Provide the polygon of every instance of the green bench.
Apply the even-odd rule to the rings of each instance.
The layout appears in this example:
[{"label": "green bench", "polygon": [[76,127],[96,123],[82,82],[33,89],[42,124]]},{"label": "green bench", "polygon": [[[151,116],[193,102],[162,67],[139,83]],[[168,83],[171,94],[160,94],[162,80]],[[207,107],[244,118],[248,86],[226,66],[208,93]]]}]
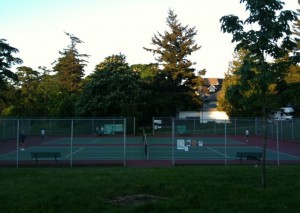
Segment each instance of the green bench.
[{"label": "green bench", "polygon": [[31,157],[35,159],[37,162],[40,159],[54,159],[56,161],[61,157],[61,153],[59,152],[32,152],[31,155]]},{"label": "green bench", "polygon": [[241,162],[244,157],[247,160],[258,160],[256,161],[260,162],[262,157],[262,152],[237,152],[236,155],[236,157],[240,159]]}]

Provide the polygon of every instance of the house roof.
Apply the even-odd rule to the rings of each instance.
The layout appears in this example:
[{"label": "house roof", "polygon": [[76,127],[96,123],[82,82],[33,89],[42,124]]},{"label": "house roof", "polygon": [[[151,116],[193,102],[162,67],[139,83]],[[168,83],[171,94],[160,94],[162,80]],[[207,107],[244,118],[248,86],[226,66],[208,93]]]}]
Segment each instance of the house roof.
[{"label": "house roof", "polygon": [[210,86],[212,85],[217,86],[221,86],[223,82],[223,79],[217,78],[205,78],[203,79],[204,81],[204,85],[206,86]]},{"label": "house roof", "polygon": [[199,91],[201,91],[206,94],[210,92],[209,89],[210,88],[214,88],[215,90],[215,92],[220,90],[222,86],[223,80],[224,79],[216,78],[203,78],[204,82],[204,85],[200,87],[199,86]]},{"label": "house roof", "polygon": [[207,78],[206,77],[205,82],[207,86],[210,85],[219,85],[218,79],[216,78]]}]

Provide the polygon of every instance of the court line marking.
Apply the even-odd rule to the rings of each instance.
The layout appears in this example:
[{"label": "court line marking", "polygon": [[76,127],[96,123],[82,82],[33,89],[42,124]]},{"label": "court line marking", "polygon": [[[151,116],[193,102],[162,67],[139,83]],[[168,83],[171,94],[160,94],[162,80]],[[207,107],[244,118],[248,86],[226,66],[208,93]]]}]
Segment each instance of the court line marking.
[{"label": "court line marking", "polygon": [[96,143],[99,139],[98,138],[96,139],[91,142],[92,144]]},{"label": "court line marking", "polygon": [[208,149],[223,156],[227,158],[228,158],[230,157],[224,154],[209,147],[206,148]]},{"label": "court line marking", "polygon": [[0,156],[2,156],[0,157],[5,156],[16,153],[18,151],[14,151],[12,152],[7,153],[5,154],[1,154]]},{"label": "court line marking", "polygon": [[48,141],[49,142],[45,142],[42,144],[50,144],[54,142],[54,143],[58,141],[63,140],[69,137],[64,137],[66,138],[60,138]]},{"label": "court line marking", "polygon": [[74,152],[73,152],[70,154],[64,157],[66,158],[70,157],[70,156],[75,154],[84,149],[86,147],[82,147],[79,149]]},{"label": "court line marking", "polygon": [[293,155],[289,154],[284,152],[282,152],[279,150],[280,151],[272,150],[268,150],[269,152],[274,153],[277,155],[277,152],[280,156],[281,155],[293,158],[297,158],[297,159],[300,157]]},{"label": "court line marking", "polygon": [[[293,160],[299,159],[299,157],[298,156],[286,153],[279,150],[279,151],[271,149],[266,148],[268,149],[266,149],[267,155],[267,161],[269,156],[270,157],[268,154],[269,153],[274,153],[276,156],[278,152],[279,155],[288,156],[286,157],[297,158]],[[262,148],[263,147],[253,146],[253,148],[258,149],[262,151],[263,151]],[[242,147],[245,149],[250,148],[248,147]],[[252,147],[251,145],[250,147]],[[277,156],[276,157],[277,159]]]},{"label": "court line marking", "polygon": [[18,152],[22,152],[27,150],[33,148],[32,146],[30,147],[28,147],[22,151],[20,150],[16,150],[8,153],[2,154],[0,155],[1,157],[4,156],[10,155]]}]

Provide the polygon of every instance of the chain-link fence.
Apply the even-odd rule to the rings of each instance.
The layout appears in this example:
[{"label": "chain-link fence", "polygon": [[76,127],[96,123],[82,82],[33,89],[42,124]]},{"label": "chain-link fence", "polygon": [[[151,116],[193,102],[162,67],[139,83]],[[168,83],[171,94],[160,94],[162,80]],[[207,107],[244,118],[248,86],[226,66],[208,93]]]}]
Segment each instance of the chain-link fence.
[{"label": "chain-link fence", "polygon": [[[196,118],[183,119],[168,117],[155,117],[153,121],[152,130],[144,129],[143,134],[140,132],[136,133],[135,118],[87,118],[65,119],[0,119],[0,165],[7,166],[30,166],[34,165],[61,166],[88,165],[115,165],[126,166],[135,165],[172,166],[180,164],[237,164],[241,163],[250,164],[259,164],[262,158],[264,138],[263,121],[259,118],[232,118],[228,120],[212,120]],[[266,156],[267,163],[274,164],[300,164],[300,119],[295,119],[291,121],[266,121],[266,141],[267,145]]]},{"label": "chain-link fence", "polygon": [[[163,156],[169,156],[168,158],[172,160],[172,164],[219,164],[248,163],[253,163],[257,164],[261,163],[263,152],[263,144],[267,143],[266,156],[266,161],[273,164],[288,163],[300,163],[300,119],[295,119],[292,121],[268,121],[265,123],[266,137],[264,137],[264,124],[261,118],[233,118],[229,120],[218,120],[197,118],[181,119],[177,118],[155,117],[153,121],[152,137],[158,139],[161,137],[169,137],[173,138],[166,143],[164,149],[159,150],[164,152]],[[153,143],[152,152],[153,157],[155,151],[158,152],[158,147]],[[250,133],[247,136],[246,132]]]},{"label": "chain-link fence", "polygon": [[79,119],[0,119],[0,165],[15,165],[18,167],[21,165],[68,165],[101,164],[116,164],[125,165],[125,152],[126,136],[130,136],[135,135],[135,118],[81,118]]},{"label": "chain-link fence", "polygon": [[[252,135],[263,136],[263,122],[262,118],[232,118],[228,120],[212,119],[195,118],[181,119],[169,117],[154,117],[153,120],[152,134],[155,135],[172,134],[172,122],[174,118],[176,121],[175,132],[181,133],[185,132],[194,135],[200,134],[205,135],[243,135],[247,129]],[[267,138],[274,138],[279,137],[280,140],[288,140],[297,142],[300,142],[300,119],[296,118],[290,121],[283,121],[269,120],[266,122],[267,134]]]}]

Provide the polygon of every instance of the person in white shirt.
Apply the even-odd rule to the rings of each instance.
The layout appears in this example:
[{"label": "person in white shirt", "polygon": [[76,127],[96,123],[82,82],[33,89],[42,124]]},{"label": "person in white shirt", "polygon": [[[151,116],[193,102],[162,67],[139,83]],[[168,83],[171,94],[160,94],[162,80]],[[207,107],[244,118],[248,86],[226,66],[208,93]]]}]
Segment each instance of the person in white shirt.
[{"label": "person in white shirt", "polygon": [[41,141],[44,142],[45,138],[45,129],[43,127],[41,130]]},{"label": "person in white shirt", "polygon": [[249,131],[248,128],[245,132],[245,138],[247,142],[249,138]]}]

